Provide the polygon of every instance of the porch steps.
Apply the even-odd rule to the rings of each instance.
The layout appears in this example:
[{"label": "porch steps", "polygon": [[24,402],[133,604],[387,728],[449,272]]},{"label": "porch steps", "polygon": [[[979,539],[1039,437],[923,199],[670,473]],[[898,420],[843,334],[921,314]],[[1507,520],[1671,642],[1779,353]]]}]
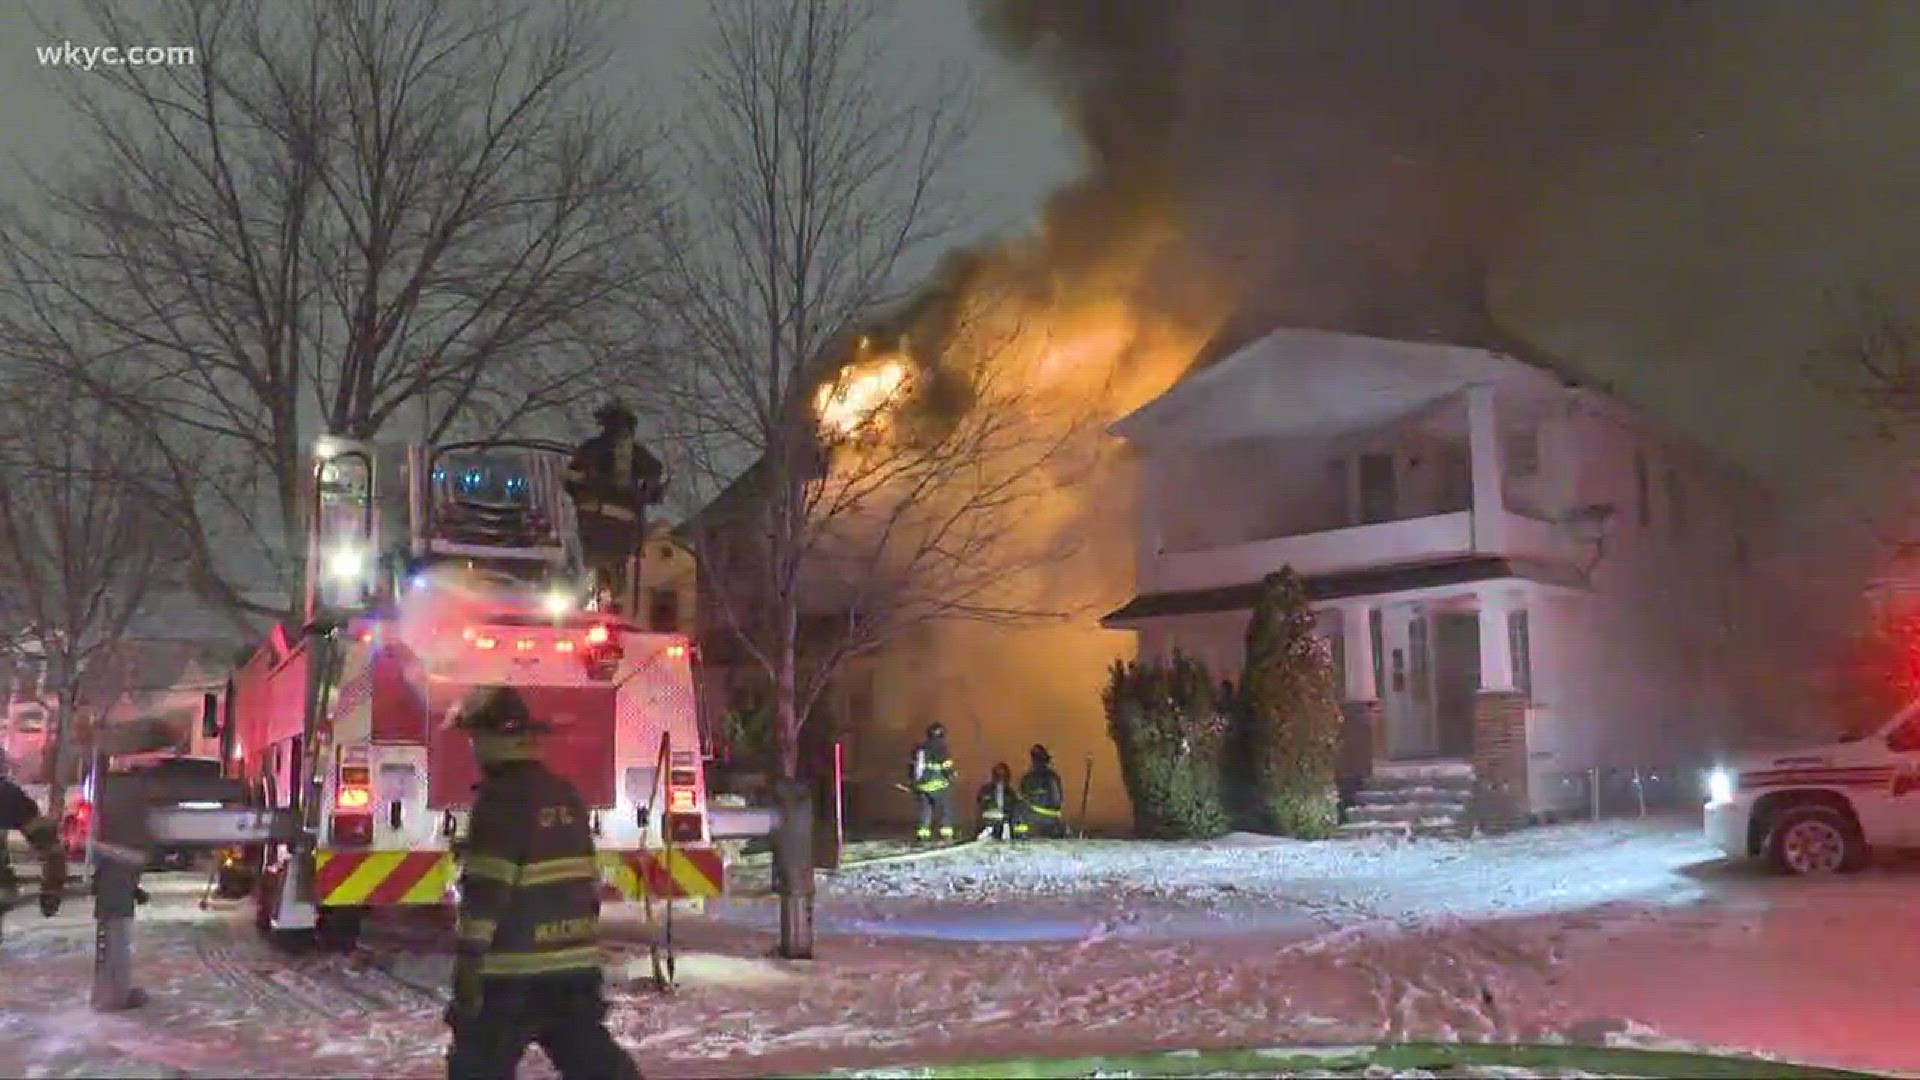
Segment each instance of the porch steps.
[{"label": "porch steps", "polygon": [[1383,837],[1459,837],[1470,833],[1468,807],[1474,788],[1473,766],[1464,762],[1444,761],[1376,765],[1374,774],[1358,793],[1337,836],[1357,839]]}]

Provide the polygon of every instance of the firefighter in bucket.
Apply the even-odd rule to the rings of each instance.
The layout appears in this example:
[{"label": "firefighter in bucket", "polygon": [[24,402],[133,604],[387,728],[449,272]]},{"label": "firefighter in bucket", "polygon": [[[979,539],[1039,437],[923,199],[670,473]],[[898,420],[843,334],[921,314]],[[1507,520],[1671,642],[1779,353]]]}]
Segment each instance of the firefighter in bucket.
[{"label": "firefighter in bucket", "polygon": [[529,1044],[538,1044],[563,1078],[574,1080],[638,1080],[641,1071],[607,1030],[599,947],[600,882],[588,808],[574,786],[542,764],[536,743],[540,729],[521,694],[509,687],[482,687],[473,692],[448,719],[469,734],[481,773],[463,857],[453,995],[445,1017],[453,1033],[448,1062],[449,1080],[511,1077]]},{"label": "firefighter in bucket", "polygon": [[583,554],[594,579],[595,594],[615,610],[628,601],[631,562],[643,539],[646,509],[664,500],[666,478],[664,465],[634,440],[638,420],[632,411],[617,402],[603,407],[593,415],[602,430],[579,447],[567,469],[565,487],[575,505]]}]

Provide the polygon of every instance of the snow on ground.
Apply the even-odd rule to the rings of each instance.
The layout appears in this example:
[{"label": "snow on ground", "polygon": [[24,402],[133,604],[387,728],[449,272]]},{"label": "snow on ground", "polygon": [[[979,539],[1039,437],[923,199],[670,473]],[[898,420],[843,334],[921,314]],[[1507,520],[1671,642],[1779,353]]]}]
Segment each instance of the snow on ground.
[{"label": "snow on ground", "polygon": [[[1026,1055],[1093,1055],[1171,1048],[1354,1043],[1403,1038],[1737,1045],[1819,1063],[1920,1071],[1920,1047],[1900,1038],[1920,990],[1911,920],[1920,874],[1898,869],[1809,884],[1719,868],[1693,821],[1651,820],[1554,827],[1491,840],[1303,844],[1242,835],[1207,844],[1076,842],[970,848],[911,862],[850,869],[821,878],[815,961],[773,961],[774,902],[740,899],[674,925],[680,987],[663,997],[648,986],[650,933],[627,907],[609,914],[614,1027],[653,1075],[748,1075]],[[263,950],[236,904],[197,909],[192,881],[175,874],[141,917],[137,964],[156,1002],[139,1013],[101,1019],[83,1011],[90,936],[85,902],[52,921],[16,912],[0,953],[0,1075],[433,1075],[446,1039],[438,1020],[451,961],[443,931],[378,927],[359,956],[282,960]],[[552,1075],[531,1054],[525,1076]]]}]

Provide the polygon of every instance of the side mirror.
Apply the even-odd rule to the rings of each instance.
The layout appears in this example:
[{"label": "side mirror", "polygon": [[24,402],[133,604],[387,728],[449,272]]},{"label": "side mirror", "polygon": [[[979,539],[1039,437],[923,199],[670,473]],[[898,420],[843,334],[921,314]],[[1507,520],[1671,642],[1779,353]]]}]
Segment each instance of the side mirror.
[{"label": "side mirror", "polygon": [[205,693],[203,697],[203,705],[201,721],[201,734],[208,739],[218,739],[221,735],[220,697],[214,693]]}]

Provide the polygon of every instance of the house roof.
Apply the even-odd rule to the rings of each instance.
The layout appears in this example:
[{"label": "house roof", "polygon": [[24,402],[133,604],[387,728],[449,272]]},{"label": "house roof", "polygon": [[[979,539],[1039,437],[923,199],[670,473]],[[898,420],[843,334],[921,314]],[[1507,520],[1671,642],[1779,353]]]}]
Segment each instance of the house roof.
[{"label": "house roof", "polygon": [[1260,435],[1284,434],[1296,437],[1321,437],[1385,427],[1473,384],[1505,384],[1546,391],[1566,386],[1564,378],[1506,353],[1475,346],[1386,338],[1336,331],[1291,328],[1276,330],[1182,380],[1164,394],[1114,424],[1110,431],[1137,443],[1215,442]]},{"label": "house roof", "polygon": [[[1584,588],[1579,576],[1566,568],[1531,561],[1479,556],[1426,563],[1304,577],[1301,582],[1310,602],[1320,602],[1374,596],[1413,590],[1517,578],[1568,587]],[[1257,582],[1237,586],[1140,595],[1100,620],[1103,627],[1122,628],[1150,618],[1251,611],[1259,597],[1263,583]]]}]

